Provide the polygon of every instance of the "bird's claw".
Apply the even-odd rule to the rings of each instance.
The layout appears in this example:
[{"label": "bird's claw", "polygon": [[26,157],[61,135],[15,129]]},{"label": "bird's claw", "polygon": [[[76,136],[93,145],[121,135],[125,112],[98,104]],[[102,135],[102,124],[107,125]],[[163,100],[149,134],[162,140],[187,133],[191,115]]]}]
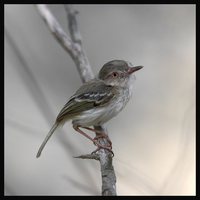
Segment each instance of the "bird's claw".
[{"label": "bird's claw", "polygon": [[97,135],[93,140],[94,145],[98,146],[96,141],[98,141],[98,139],[103,138],[105,138],[109,144],[108,147],[110,147],[112,150],[112,143],[108,136],[106,135]]},{"label": "bird's claw", "polygon": [[104,146],[99,146],[101,147],[98,146],[98,148],[90,154],[94,154],[101,149],[105,149],[109,151],[112,155],[112,157],[114,157],[114,153],[111,148]]}]

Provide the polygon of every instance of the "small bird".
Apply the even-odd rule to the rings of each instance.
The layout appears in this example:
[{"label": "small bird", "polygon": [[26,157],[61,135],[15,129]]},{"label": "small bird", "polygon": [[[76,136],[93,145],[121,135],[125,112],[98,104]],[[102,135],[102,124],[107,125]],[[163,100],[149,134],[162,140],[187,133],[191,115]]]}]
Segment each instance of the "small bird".
[{"label": "small bird", "polygon": [[[40,156],[43,149],[47,142],[54,132],[58,127],[64,125],[65,122],[72,120],[73,128],[78,132],[86,137],[92,141],[98,148],[95,152],[101,148],[103,148],[111,151],[112,147],[112,143],[106,133],[100,132],[100,133],[96,130],[89,127],[92,126],[100,126],[104,124],[119,113],[125,106],[129,100],[131,96],[131,89],[133,82],[134,75],[132,75],[135,71],[139,70],[144,66],[133,66],[130,62],[122,60],[113,60],[103,65],[97,77],[83,84],[69,100],[64,106],[61,110],[56,119],[54,124],[47,135],[40,147],[37,154],[37,158]],[[94,139],[81,130],[80,127],[94,132],[99,134]],[[100,136],[101,137],[108,139],[109,146],[104,146],[98,143],[97,140]]]}]

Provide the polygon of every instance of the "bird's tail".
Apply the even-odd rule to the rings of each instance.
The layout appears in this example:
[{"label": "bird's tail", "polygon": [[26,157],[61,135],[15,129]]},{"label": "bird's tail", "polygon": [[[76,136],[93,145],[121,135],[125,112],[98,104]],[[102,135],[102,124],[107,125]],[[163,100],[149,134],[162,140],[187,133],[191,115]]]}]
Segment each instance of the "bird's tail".
[{"label": "bird's tail", "polygon": [[48,141],[52,135],[59,125],[60,124],[56,122],[52,127],[47,135],[44,140],[40,147],[36,156],[37,158],[40,157],[42,151]]}]

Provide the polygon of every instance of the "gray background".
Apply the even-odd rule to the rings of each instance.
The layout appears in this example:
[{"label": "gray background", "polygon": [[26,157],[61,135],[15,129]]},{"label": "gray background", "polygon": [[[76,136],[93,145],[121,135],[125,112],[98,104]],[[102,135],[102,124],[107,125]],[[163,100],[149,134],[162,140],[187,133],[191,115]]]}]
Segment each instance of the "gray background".
[{"label": "gray background", "polygon": [[[83,39],[83,43],[95,75],[103,64],[113,59],[125,59],[136,65],[141,65],[145,67],[136,73],[136,79],[133,91],[133,97],[124,110],[107,124],[115,155],[113,163],[116,171],[117,179],[117,191],[119,195],[195,195],[195,51],[195,5],[131,5],[74,5],[79,12],[78,21]],[[91,142],[73,130],[71,123],[67,123],[62,130],[56,132],[47,145],[40,159],[35,158],[38,148],[52,125],[59,111],[69,98],[81,84],[80,78],[74,64],[69,56],[55,40],[38,14],[35,5],[5,5],[5,146],[5,195],[101,195],[101,181],[99,163],[92,160],[79,160],[72,157],[93,151],[95,148]],[[49,5],[50,9],[67,32],[67,23],[65,10],[62,5]]]}]

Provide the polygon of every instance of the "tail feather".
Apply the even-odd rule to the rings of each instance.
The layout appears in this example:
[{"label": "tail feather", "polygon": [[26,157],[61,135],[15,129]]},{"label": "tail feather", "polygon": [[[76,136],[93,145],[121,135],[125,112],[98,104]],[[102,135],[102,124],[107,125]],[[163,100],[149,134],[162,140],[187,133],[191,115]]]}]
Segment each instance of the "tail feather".
[{"label": "tail feather", "polygon": [[52,127],[47,135],[44,140],[40,147],[36,156],[37,158],[40,157],[42,151],[48,141],[52,135],[59,125],[58,123],[55,123]]}]

